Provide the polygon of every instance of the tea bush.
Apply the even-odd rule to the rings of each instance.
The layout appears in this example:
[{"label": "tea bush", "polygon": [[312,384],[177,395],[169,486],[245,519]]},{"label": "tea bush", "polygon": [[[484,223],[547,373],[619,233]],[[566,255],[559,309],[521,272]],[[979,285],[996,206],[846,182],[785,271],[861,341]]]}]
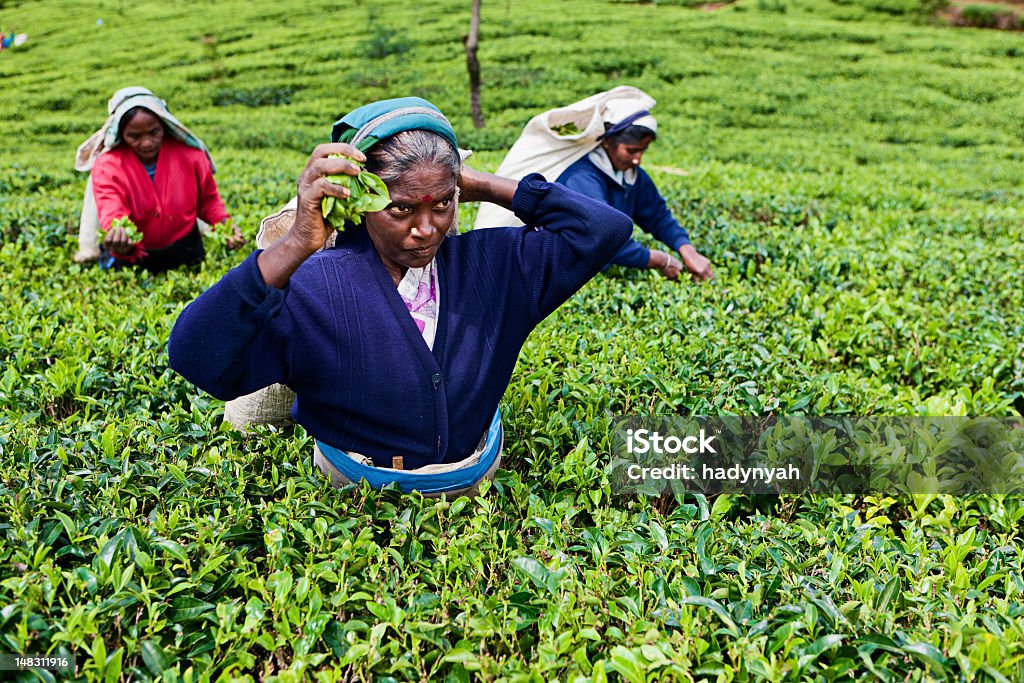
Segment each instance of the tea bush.
[{"label": "tea bush", "polygon": [[1021,26],[1020,15],[1012,8],[1001,5],[977,4],[971,4],[963,7],[959,13],[959,19],[964,25],[986,28],[1001,28],[1011,30],[1018,30]]},{"label": "tea bush", "polygon": [[[469,2],[308,3],[43,1],[5,5],[3,21],[31,35],[29,44],[0,55],[4,148],[0,179],[0,302],[0,651],[77,655],[76,680],[716,680],[1021,680],[1024,670],[1024,503],[1010,496],[689,497],[672,501],[614,496],[608,483],[609,421],[614,415],[1014,415],[1024,409],[1022,118],[1020,36],[934,27],[869,0],[785,0],[785,15],[759,0],[744,0],[711,13],[669,3],[485,2],[480,49],[486,129],[471,127],[461,34],[469,28]],[[71,170],[75,147],[102,122],[110,93],[132,83],[153,88],[213,149],[222,196],[251,239],[261,218],[288,201],[309,152],[347,110],[375,98],[422,94],[447,112],[478,167],[493,170],[530,116],[625,81],[658,98],[659,137],[643,161],[718,276],[703,286],[663,281],[651,273],[613,268],[589,284],[530,337],[502,405],[506,428],[505,468],[484,496],[442,502],[364,488],[336,492],[311,464],[311,439],[301,427],[239,434],[221,425],[223,407],[167,368],[166,335],[184,306],[244,257],[214,244],[202,268],[156,276],[72,264],[84,178]],[[462,224],[470,225],[476,209],[462,206]]]}]

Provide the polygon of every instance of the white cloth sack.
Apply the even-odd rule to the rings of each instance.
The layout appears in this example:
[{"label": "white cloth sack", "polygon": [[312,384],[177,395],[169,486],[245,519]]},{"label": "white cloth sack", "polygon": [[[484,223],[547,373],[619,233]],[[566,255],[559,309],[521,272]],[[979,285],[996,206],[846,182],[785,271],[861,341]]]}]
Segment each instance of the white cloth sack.
[{"label": "white cloth sack", "polygon": [[[656,104],[655,100],[639,89],[629,86],[619,86],[564,107],[553,109],[540,114],[529,121],[495,173],[500,176],[518,180],[531,173],[540,173],[552,183],[571,165],[600,145],[597,139],[604,133],[605,111],[610,103],[617,100],[634,100],[643,104],[643,108],[650,109]],[[494,204],[481,202],[474,228],[483,228],[505,226],[518,226],[523,224],[512,212]],[[560,135],[552,129],[571,123],[581,132],[570,135]]]},{"label": "white cloth sack", "polygon": [[267,424],[279,427],[286,426],[292,422],[290,410],[295,398],[295,393],[284,384],[274,384],[257,391],[226,402],[225,407],[224,420],[236,428],[244,431],[249,424]]},{"label": "white cloth sack", "polygon": [[83,263],[98,260],[100,256],[100,251],[98,242],[99,228],[99,222],[98,213],[94,198],[90,173],[85,190],[81,214],[78,241],[79,248],[73,258],[76,263]]}]

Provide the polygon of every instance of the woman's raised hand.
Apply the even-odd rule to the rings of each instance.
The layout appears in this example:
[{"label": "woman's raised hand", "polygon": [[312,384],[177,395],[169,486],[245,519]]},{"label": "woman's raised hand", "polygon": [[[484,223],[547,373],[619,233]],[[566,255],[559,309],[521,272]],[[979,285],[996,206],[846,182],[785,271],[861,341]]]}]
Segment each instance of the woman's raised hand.
[{"label": "woman's raised hand", "polygon": [[316,147],[298,181],[297,193],[298,199],[294,223],[288,236],[296,246],[300,246],[311,254],[322,248],[333,229],[323,220],[322,201],[326,196],[345,200],[349,195],[349,190],[328,180],[325,176],[342,174],[354,176],[359,175],[360,167],[353,161],[365,162],[365,155],[353,146],[343,143],[325,143]]},{"label": "woman's raised hand", "polygon": [[[349,194],[348,190],[327,180],[326,176],[344,174],[357,176],[361,168],[353,161],[365,162],[365,155],[353,146],[343,143],[326,143],[316,147],[298,180],[296,209],[294,223],[286,235],[258,255],[257,264],[266,284],[280,288],[286,285],[291,275],[302,263],[323,246],[333,229],[324,220],[322,209],[322,199],[329,196],[344,200]],[[335,158],[329,155],[342,155]]]},{"label": "woman's raised hand", "polygon": [[510,209],[513,197],[518,186],[518,181],[483,172],[477,171],[463,164],[459,181],[460,195],[460,201],[468,202],[477,201],[488,201]]}]

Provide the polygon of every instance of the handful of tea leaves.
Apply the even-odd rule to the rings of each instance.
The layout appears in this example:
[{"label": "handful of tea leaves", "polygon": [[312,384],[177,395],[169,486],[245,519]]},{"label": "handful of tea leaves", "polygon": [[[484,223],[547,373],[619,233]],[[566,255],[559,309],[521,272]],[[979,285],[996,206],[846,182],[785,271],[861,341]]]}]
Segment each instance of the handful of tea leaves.
[{"label": "handful of tea leaves", "polygon": [[[343,228],[346,220],[357,224],[363,214],[381,210],[387,207],[390,202],[390,197],[386,185],[377,175],[361,169],[358,175],[354,176],[343,174],[325,176],[329,182],[348,188],[350,195],[345,199],[338,199],[334,197],[324,197],[322,201],[322,210],[325,220],[333,227],[337,229]],[[330,155],[336,157],[343,155]],[[352,161],[360,166],[358,162]]]},{"label": "handful of tea leaves", "polygon": [[576,125],[576,124],[570,121],[564,124],[555,126],[551,126],[551,130],[560,136],[564,136],[577,135],[583,132]]},{"label": "handful of tea leaves", "polygon": [[118,228],[124,229],[126,235],[131,242],[136,243],[141,243],[143,236],[135,224],[126,216],[113,220],[108,230],[101,229],[98,237],[98,241],[101,245],[109,233]]}]

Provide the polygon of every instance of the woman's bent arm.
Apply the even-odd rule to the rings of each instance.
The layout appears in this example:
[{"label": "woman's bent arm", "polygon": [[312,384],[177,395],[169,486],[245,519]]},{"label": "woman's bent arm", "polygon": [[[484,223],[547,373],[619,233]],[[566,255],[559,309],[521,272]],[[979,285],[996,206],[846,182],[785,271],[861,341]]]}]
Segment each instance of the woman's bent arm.
[{"label": "woman's bent arm", "polygon": [[324,245],[332,230],[324,220],[321,206],[323,198],[330,196],[340,200],[346,199],[349,195],[348,189],[330,182],[324,176],[342,174],[357,176],[361,169],[350,160],[365,162],[365,156],[355,148],[345,143],[330,143],[320,145],[315,149],[298,181],[297,202],[294,224],[287,234],[260,254],[258,261],[259,269],[266,284],[278,288],[284,287],[296,269],[307,259]]},{"label": "woman's bent arm", "polygon": [[520,234],[518,249],[519,267],[536,308],[534,314],[538,322],[549,314],[605,266],[632,233],[632,220],[621,212],[603,203],[572,191],[560,184],[549,183],[534,173],[521,180],[513,202],[514,213],[527,225]]},{"label": "woman's bent arm", "polygon": [[208,158],[203,153],[198,163],[200,167],[196,169],[198,185],[197,191],[198,197],[197,216],[212,226],[228,221],[230,216],[221,198],[213,175],[213,171]]},{"label": "woman's bent arm", "polygon": [[112,221],[119,218],[131,216],[126,187],[124,187],[124,180],[119,174],[112,157],[108,157],[104,155],[97,160],[90,174],[92,181],[93,193],[101,229],[109,229]]},{"label": "woman's bent arm", "polygon": [[288,290],[267,286],[257,265],[258,252],[253,254],[185,308],[178,318],[170,335],[168,350],[171,367],[198,387],[218,398],[226,400],[238,397],[274,383],[287,383],[290,370],[290,342],[294,336],[290,315],[283,309]]},{"label": "woman's bent arm", "polygon": [[518,186],[518,182],[511,179],[479,171],[463,166],[459,183],[460,191],[460,200],[465,202],[484,201],[493,203],[508,209],[512,209],[513,198]]},{"label": "woman's bent arm", "polygon": [[323,144],[315,149],[298,182],[298,205],[294,224],[287,234],[264,251],[256,252],[188,306],[179,317],[172,331],[168,347],[171,367],[202,389],[220,399],[230,399],[276,383],[287,383],[290,370],[290,343],[293,339],[292,319],[284,305],[289,280],[294,271],[323,245],[331,231],[323,220],[321,201],[326,195],[342,199],[348,196],[348,190],[326,180],[325,175],[343,174],[356,175],[360,170],[351,160],[365,161],[363,154],[347,144]]}]

